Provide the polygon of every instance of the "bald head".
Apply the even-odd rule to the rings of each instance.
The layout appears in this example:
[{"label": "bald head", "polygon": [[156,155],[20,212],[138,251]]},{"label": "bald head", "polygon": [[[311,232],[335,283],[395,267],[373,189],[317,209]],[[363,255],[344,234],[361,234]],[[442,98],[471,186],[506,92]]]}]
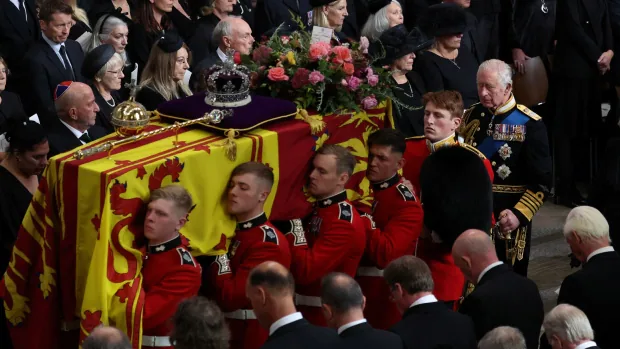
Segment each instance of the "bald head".
[{"label": "bald head", "polygon": [[462,271],[465,276],[472,282],[477,283],[479,274],[489,265],[498,261],[497,255],[492,241],[488,234],[480,230],[470,229],[462,233],[456,240],[452,249],[452,253],[455,263]]},{"label": "bald head", "polygon": [[288,269],[281,264],[273,261],[268,261],[260,264],[251,271],[248,278],[248,285],[251,287],[261,287],[273,297],[284,296],[293,296],[295,284],[293,276]]},{"label": "bald head", "polygon": [[360,286],[353,278],[346,274],[342,273],[330,273],[322,279],[321,288],[321,295],[322,303],[331,306],[335,312],[344,313],[354,309],[363,310],[364,304],[364,297]]},{"label": "bald head", "polygon": [[241,18],[232,16],[229,16],[219,22],[214,29],[212,36],[213,41],[218,43],[220,49],[225,53],[227,49],[231,49],[243,55],[248,55],[251,51],[254,40],[251,28],[248,23]]},{"label": "bald head", "polygon": [[83,349],[131,349],[132,347],[128,337],[123,332],[113,327],[103,326],[95,329],[84,341],[82,345]]},{"label": "bald head", "polygon": [[73,82],[67,90],[55,102],[55,107],[58,117],[63,121],[75,128],[83,132],[95,124],[96,114],[99,110],[94,94],[90,86],[79,82]]}]

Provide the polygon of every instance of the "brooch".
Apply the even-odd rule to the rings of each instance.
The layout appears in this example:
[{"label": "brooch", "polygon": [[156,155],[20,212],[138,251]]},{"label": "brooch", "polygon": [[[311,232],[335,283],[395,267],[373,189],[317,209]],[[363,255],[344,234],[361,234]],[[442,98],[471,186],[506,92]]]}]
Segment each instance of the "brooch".
[{"label": "brooch", "polygon": [[512,154],[512,150],[510,146],[506,143],[503,146],[502,145],[498,151],[498,152],[501,158],[504,160],[508,159],[511,155]]},{"label": "brooch", "polygon": [[503,164],[496,171],[500,178],[505,179],[511,174],[511,171],[509,167],[504,164]]}]

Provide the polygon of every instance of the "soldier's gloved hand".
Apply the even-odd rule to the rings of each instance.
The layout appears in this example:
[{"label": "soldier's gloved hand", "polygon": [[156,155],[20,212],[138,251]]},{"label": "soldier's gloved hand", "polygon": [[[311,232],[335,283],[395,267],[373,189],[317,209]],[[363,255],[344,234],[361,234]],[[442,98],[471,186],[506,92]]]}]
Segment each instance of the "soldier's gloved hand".
[{"label": "soldier's gloved hand", "polygon": [[576,268],[580,267],[582,263],[576,257],[573,253],[572,253],[567,256],[571,258],[570,263],[571,268]]},{"label": "soldier's gloved hand", "polygon": [[301,220],[302,219],[290,219],[292,220],[272,221],[271,222],[281,233],[285,235],[293,232],[295,227],[301,227],[303,230],[303,224]]}]

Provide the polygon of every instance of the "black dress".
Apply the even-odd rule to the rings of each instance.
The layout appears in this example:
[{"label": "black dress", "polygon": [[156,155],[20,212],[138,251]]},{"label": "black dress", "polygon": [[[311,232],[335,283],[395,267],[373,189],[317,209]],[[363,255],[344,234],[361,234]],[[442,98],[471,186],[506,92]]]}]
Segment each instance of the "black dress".
[{"label": "black dress", "polygon": [[[392,91],[396,100],[392,102],[392,107],[394,123],[394,127],[402,132],[406,138],[411,137],[424,135],[424,107],[422,103],[422,95],[426,92],[422,80],[416,72],[410,72],[407,76],[408,81],[403,84],[394,83],[392,86]],[[404,104],[405,106],[399,105]]]},{"label": "black dress", "polygon": [[100,109],[97,113],[96,120],[96,124],[102,127],[106,130],[107,134],[109,134],[115,131],[114,127],[111,122],[111,114],[115,106],[119,104],[121,101],[119,94],[115,91],[111,91],[112,100],[106,101],[95,86],[90,86],[95,96],[95,100]]},{"label": "black dress", "polygon": [[466,108],[479,101],[476,79],[478,64],[472,53],[465,49],[460,49],[458,55],[454,61],[444,58],[429,51],[424,51],[417,56],[414,66],[414,70],[419,73],[423,80],[428,91],[454,90],[461,93]]},{"label": "black dress", "polygon": [[19,95],[8,91],[2,91],[0,94],[0,98],[2,99],[0,103],[0,134],[6,133],[6,123],[9,119],[16,118],[24,118],[26,115],[21,101]]},{"label": "black dress", "polygon": [[[167,101],[162,95],[154,90],[147,86],[145,86],[139,90],[136,96],[135,100],[143,105],[147,111],[152,111],[156,110],[159,105]],[[188,97],[180,88],[178,92],[181,96],[180,98]]]}]

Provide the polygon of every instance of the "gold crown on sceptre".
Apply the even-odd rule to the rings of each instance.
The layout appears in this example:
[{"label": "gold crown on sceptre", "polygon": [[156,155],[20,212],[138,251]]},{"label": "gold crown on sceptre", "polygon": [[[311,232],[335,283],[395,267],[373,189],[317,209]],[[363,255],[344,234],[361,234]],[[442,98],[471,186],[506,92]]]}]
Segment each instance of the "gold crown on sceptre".
[{"label": "gold crown on sceptre", "polygon": [[119,136],[124,137],[129,137],[140,134],[149,122],[150,118],[150,113],[145,109],[143,105],[135,101],[135,96],[137,89],[135,82],[133,81],[125,86],[131,89],[131,96],[128,100],[117,105],[113,110],[111,116],[111,122]]}]

